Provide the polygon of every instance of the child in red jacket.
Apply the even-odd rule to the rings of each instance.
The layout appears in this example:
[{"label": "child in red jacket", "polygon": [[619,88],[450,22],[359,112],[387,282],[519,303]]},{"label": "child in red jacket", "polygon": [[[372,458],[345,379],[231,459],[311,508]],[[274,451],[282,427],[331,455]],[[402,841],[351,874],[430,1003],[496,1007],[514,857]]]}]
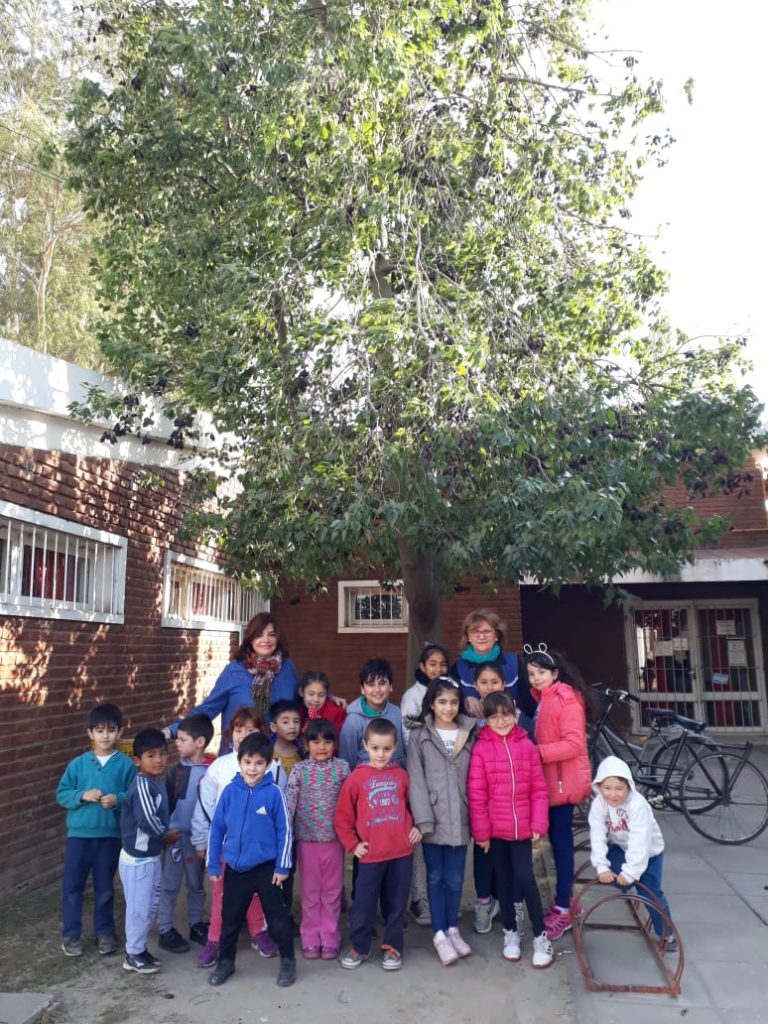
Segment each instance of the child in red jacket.
[{"label": "child in red jacket", "polygon": [[591,768],[587,749],[586,716],[594,698],[576,670],[557,652],[548,650],[544,643],[535,650],[526,644],[524,648],[531,693],[539,702],[535,718],[535,736],[547,783],[549,804],[549,837],[556,867],[556,887],[554,901],[545,914],[545,927],[550,941],[556,940],[573,927],[569,908],[574,872],[573,819],[574,807],[591,794]]},{"label": "child in red jacket", "polygon": [[327,674],[321,671],[312,670],[305,673],[300,680],[298,688],[301,701],[300,711],[301,719],[301,731],[302,737],[306,736],[307,728],[310,721],[321,718],[325,719],[333,725],[336,735],[336,739],[332,756],[339,757],[339,738],[346,716],[345,706],[338,704],[331,698],[330,689],[330,682]]},{"label": "child in red jacket", "polygon": [[384,919],[382,968],[393,971],[401,968],[404,937],[404,920],[411,883],[413,846],[421,840],[421,833],[414,825],[408,806],[408,776],[404,770],[391,762],[398,742],[397,728],[391,720],[373,717],[366,727],[363,741],[370,762],[360,764],[344,782],[339,795],[334,821],[335,831],[343,847],[360,861],[349,917],[349,935],[352,946],[339,962],[346,969],[356,969],[368,958],[375,929],[376,910],[381,897]]},{"label": "child in red jacket", "polygon": [[538,752],[522,728],[516,724],[516,703],[505,693],[492,693],[485,699],[483,707],[487,728],[481,730],[472,752],[468,776],[468,796],[471,832],[476,844],[491,855],[504,932],[503,957],[512,962],[521,958],[520,936],[518,932],[512,885],[524,896],[534,933],[532,966],[545,969],[553,962],[553,950],[545,932],[543,908],[533,869],[532,842],[548,831],[547,788]]}]

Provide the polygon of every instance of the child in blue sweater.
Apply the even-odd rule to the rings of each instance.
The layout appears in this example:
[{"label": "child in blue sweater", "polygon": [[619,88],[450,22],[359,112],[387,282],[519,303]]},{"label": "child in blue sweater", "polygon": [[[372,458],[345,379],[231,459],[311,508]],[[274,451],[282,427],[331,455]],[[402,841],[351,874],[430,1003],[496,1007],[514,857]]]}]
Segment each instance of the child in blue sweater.
[{"label": "child in blue sweater", "polygon": [[258,892],[267,921],[269,933],[277,945],[280,955],[279,986],[288,987],[296,981],[296,971],[293,932],[288,910],[283,899],[282,887],[289,875],[292,863],[292,831],[284,795],[268,771],[273,757],[272,743],[265,736],[255,733],[244,738],[238,750],[239,773],[224,790],[214,813],[209,835],[208,870],[212,881],[218,882],[222,875],[222,856],[227,866],[223,886],[222,927],[220,941],[219,961],[209,978],[210,985],[220,986],[234,973],[237,940],[253,895]]},{"label": "child in blue sweater", "polygon": [[83,895],[89,873],[92,874],[94,897],[94,930],[99,954],[112,954],[117,948],[113,910],[114,896],[114,879],[121,847],[120,816],[123,797],[137,773],[130,758],[115,748],[123,730],[121,710],[112,704],[100,704],[90,712],[87,731],[93,749],[71,760],[60,780],[56,792],[56,801],[66,809],[67,836],[64,867],[62,914],[62,949],[66,956],[80,956],[83,952],[81,933]]}]

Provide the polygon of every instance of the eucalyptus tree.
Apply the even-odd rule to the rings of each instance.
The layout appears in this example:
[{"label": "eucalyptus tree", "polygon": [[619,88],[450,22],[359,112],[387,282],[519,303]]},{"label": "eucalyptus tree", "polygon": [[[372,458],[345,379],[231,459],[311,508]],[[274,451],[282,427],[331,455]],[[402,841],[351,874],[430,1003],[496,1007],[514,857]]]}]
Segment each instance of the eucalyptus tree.
[{"label": "eucalyptus tree", "polygon": [[[645,119],[662,108],[660,82],[642,82],[629,57],[621,88],[604,85],[601,60],[586,44],[588,6],[580,0],[261,0],[198,0],[189,6],[159,1],[105,10],[106,23],[120,35],[119,55],[101,82],[84,82],[74,111],[77,139],[70,149],[73,181],[103,225],[98,261],[102,299],[111,311],[101,344],[111,366],[139,393],[161,396],[177,417],[177,443],[187,443],[192,410],[207,409],[224,436],[207,486],[231,476],[238,486],[196,516],[196,526],[217,536],[240,575],[272,592],[285,580],[303,580],[313,592],[341,573],[403,579],[411,607],[412,641],[439,634],[441,597],[464,575],[515,583],[527,573],[547,585],[577,579],[599,584],[632,567],[669,572],[721,527],[667,503],[663,487],[681,477],[694,493],[743,484],[739,470],[758,435],[758,408],[734,372],[738,344],[694,344],[670,327],[663,312],[665,277],[624,223],[646,160],[663,159],[667,139],[647,134]],[[117,430],[140,428],[142,411],[134,397],[119,411]]]}]

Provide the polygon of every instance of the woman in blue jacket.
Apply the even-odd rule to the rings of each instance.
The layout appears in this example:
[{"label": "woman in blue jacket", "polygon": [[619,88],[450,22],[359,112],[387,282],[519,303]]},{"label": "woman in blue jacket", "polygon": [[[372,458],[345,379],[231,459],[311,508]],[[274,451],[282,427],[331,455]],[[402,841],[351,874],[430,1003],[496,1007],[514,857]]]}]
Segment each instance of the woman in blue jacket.
[{"label": "woman in blue jacket", "polygon": [[[463,622],[459,656],[449,673],[460,683],[468,711],[477,718],[481,715],[479,694],[474,684],[476,665],[494,662],[502,671],[507,693],[513,698],[524,715],[532,719],[537,705],[531,696],[526,670],[522,660],[517,654],[503,651],[505,639],[505,626],[497,614],[491,610],[481,609],[468,614]],[[523,720],[522,725],[527,728],[527,723]]]},{"label": "woman in blue jacket", "polygon": [[[270,706],[280,699],[298,702],[299,675],[296,668],[289,658],[277,624],[270,613],[263,612],[256,615],[247,626],[239,649],[235,657],[221,673],[208,697],[188,714],[204,714],[213,720],[221,713],[222,739],[219,753],[227,753],[231,748],[231,741],[225,732],[234,713],[241,705],[256,706],[266,717]],[[169,735],[175,738],[180,719],[168,727]]]}]

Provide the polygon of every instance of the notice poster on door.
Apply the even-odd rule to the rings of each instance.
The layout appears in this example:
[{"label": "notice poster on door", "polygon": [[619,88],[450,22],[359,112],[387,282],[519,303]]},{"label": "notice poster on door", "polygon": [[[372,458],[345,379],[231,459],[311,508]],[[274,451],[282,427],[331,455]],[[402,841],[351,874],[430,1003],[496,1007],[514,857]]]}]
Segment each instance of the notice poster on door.
[{"label": "notice poster on door", "polygon": [[727,643],[728,663],[730,667],[748,667],[746,645],[744,639],[729,639]]},{"label": "notice poster on door", "polygon": [[716,621],[716,636],[733,636],[736,632],[734,619],[720,619]]}]

